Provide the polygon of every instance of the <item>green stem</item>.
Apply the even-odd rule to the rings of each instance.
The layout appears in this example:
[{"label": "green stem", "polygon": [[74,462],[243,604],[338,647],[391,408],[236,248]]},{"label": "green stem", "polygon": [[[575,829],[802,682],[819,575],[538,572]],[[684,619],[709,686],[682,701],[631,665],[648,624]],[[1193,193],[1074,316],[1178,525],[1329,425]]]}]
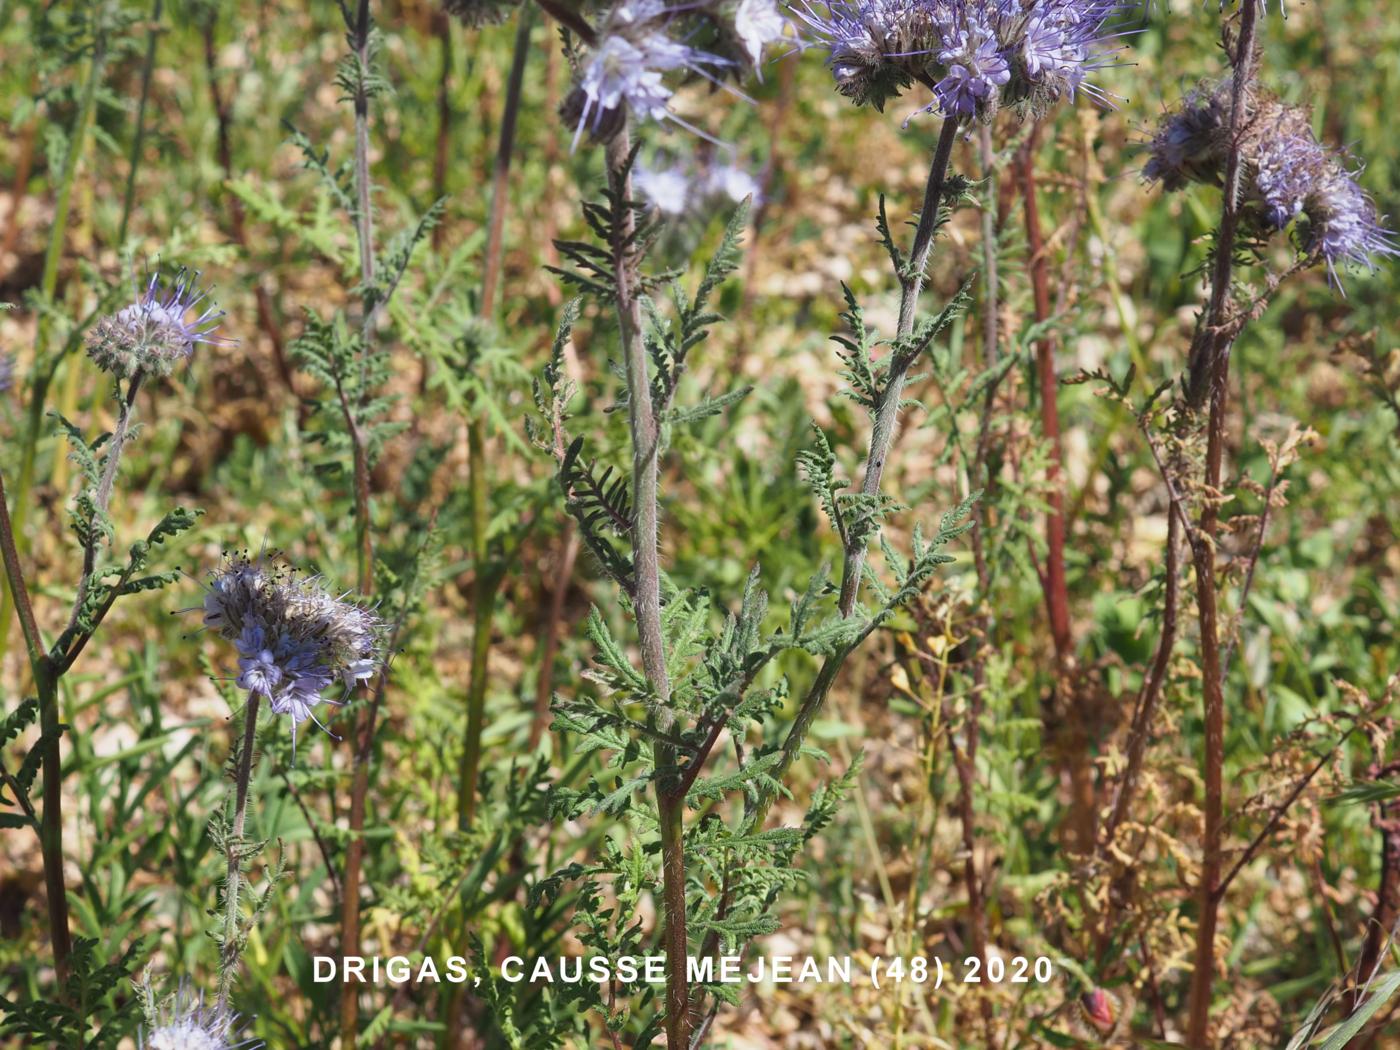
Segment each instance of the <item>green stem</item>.
[{"label": "green stem", "polygon": [[250,691],[246,704],[244,733],[235,776],[235,810],[233,823],[225,843],[227,866],[225,889],[223,935],[218,981],[217,1008],[221,1013],[227,1009],[232,988],[237,976],[242,935],[239,903],[243,860],[243,838],[260,699],[258,693]]},{"label": "green stem", "polygon": [[[907,338],[913,331],[919,299],[937,225],[951,154],[960,122],[955,118],[945,119],[927,180],[920,217],[905,273],[900,274],[901,294],[897,339]],[[851,650],[865,637],[864,632],[856,642],[826,657],[804,699],[783,743],[783,757],[771,776],[780,783],[800,753],[806,738]],[[868,495],[878,494],[886,460],[894,439],[909,360],[904,369],[889,376],[873,426],[862,489]],[[865,541],[846,544],[839,609],[843,617],[853,615],[865,556]],[[749,816],[749,828],[760,829],[775,795],[770,791],[763,794]]]},{"label": "green stem", "polygon": [[[656,723],[661,735],[670,734],[674,720],[660,608],[659,525],[659,463],[660,429],[654,408],[642,324],[642,309],[634,282],[636,269],[635,220],[627,204],[632,198],[630,132],[626,121],[606,146],[608,179],[614,200],[621,203],[622,213],[615,218],[615,240],[612,246],[617,308],[628,391],[629,427],[632,439],[634,515],[632,542],[635,577],[632,602],[636,618],[643,671],[655,694]],[[691,1028],[687,966],[686,863],[683,838],[684,792],[673,780],[677,765],[675,749],[659,737],[653,747],[662,856],[663,948],[666,959],[666,996],[665,1027],[668,1047],[689,1048]]]},{"label": "green stem", "polygon": [[67,997],[70,974],[71,938],[63,870],[61,768],[60,738],[62,729],[59,719],[57,677],[43,644],[24,580],[2,476],[0,473],[0,548],[8,594],[17,608],[40,706],[43,809],[40,833],[50,932],[61,996]]},{"label": "green stem", "polygon": [[483,426],[474,419],[468,428],[468,454],[471,504],[470,537],[475,573],[472,590],[473,616],[473,644],[467,700],[467,724],[458,780],[458,804],[459,826],[465,829],[473,823],[477,802],[476,784],[479,770],[484,719],[488,664],[499,577],[488,564],[489,554],[486,540],[489,512],[489,487],[486,475]]},{"label": "green stem", "polygon": [[[905,272],[899,275],[901,292],[896,341],[907,339],[912,335],[939,211],[941,207],[947,169],[960,124],[956,117],[944,121],[926,185],[920,216]],[[903,389],[912,360],[907,360],[901,370],[891,370],[874,420],[862,488],[863,495],[878,496],[888,455],[897,432]],[[868,536],[851,537],[845,548],[839,607],[842,617],[852,616],[859,591]]]},{"label": "green stem", "polygon": [[[40,286],[40,299],[46,308],[53,302],[77,169],[83,152],[95,109],[97,91],[105,67],[106,55],[106,32],[99,28],[78,114],[69,141],[55,201]],[[44,309],[38,314],[34,347],[34,365],[28,416],[21,443],[13,534],[17,549],[21,554],[29,552],[26,528],[33,484],[36,454],[44,413],[44,405],[58,361],[50,365],[44,359],[51,333],[49,311]],[[9,624],[13,607],[7,594],[0,597],[0,663],[6,655]]]}]

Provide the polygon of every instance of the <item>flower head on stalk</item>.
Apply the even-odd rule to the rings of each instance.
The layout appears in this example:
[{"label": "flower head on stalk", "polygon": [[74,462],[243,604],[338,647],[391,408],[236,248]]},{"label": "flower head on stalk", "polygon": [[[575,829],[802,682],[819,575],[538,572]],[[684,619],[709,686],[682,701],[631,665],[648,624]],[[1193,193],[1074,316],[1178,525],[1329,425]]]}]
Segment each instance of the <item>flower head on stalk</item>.
[{"label": "flower head on stalk", "polygon": [[826,0],[800,0],[799,16],[827,51],[837,90],[857,103],[880,107],[916,82],[932,89],[936,98],[928,108],[949,117],[987,120],[1006,104],[1041,112],[1064,96],[1073,99],[1080,90],[1104,105],[1112,98],[1088,81],[1092,72],[1110,65],[1121,33],[1111,28],[1117,17],[1135,5],[1125,0]]},{"label": "flower head on stalk", "polygon": [[633,186],[637,193],[662,215],[675,216],[685,213],[692,199],[693,186],[691,178],[677,167],[653,169],[637,164],[633,170]]},{"label": "flower head on stalk", "polygon": [[151,991],[146,991],[147,1024],[138,1035],[139,1050],[252,1050],[263,1045],[260,1041],[242,1037],[238,1014],[204,1005],[202,994],[193,994],[186,983],[182,982],[177,992],[163,1003],[157,1006]]},{"label": "flower head on stalk", "polygon": [[761,193],[761,186],[751,173],[732,161],[713,161],[699,170],[677,164],[662,168],[652,169],[637,163],[633,171],[633,185],[643,199],[662,215],[676,217],[692,212],[709,203],[726,200],[736,204],[748,198],[757,201]]},{"label": "flower head on stalk", "polygon": [[958,4],[939,20],[942,47],[936,53],[938,61],[947,72],[935,85],[936,107],[946,116],[970,118],[995,107],[1000,91],[1011,80],[1010,63],[994,28],[992,13],[967,4]]},{"label": "flower head on stalk", "polygon": [[928,0],[798,0],[794,12],[811,34],[816,45],[828,50],[828,63],[838,92],[858,105],[870,105],[879,110],[918,80],[930,85],[927,69],[944,43],[934,18],[945,5]]},{"label": "flower head on stalk", "polygon": [[117,378],[128,378],[139,372],[161,376],[169,375],[176,366],[190,357],[198,344],[228,344],[230,340],[218,334],[217,329],[225,313],[207,301],[207,293],[197,287],[198,274],[182,269],[164,283],[158,274],[153,274],[134,302],[100,319],[87,336],[87,352],[97,366]]},{"label": "flower head on stalk", "polygon": [[[1374,270],[1377,257],[1400,254],[1396,241],[1342,156],[1317,141],[1306,112],[1263,94],[1251,99],[1239,146],[1243,169],[1242,196],[1246,231],[1263,238],[1293,226],[1301,252],[1324,262],[1334,283],[1339,285],[1338,266],[1354,265]],[[1178,109],[1164,116],[1149,145],[1144,177],[1172,192],[1191,182],[1223,185],[1230,147],[1229,117],[1230,91],[1228,81],[1192,92]]]},{"label": "flower head on stalk", "polygon": [[784,39],[787,22],[779,10],[775,0],[740,0],[733,14],[733,31],[753,67],[757,68],[767,47]]},{"label": "flower head on stalk", "polygon": [[574,146],[586,130],[597,139],[608,139],[615,131],[624,112],[638,119],[661,121],[669,120],[690,127],[669,109],[673,90],[666,81],[666,75],[681,72],[698,74],[713,80],[713,70],[725,65],[725,60],[673,39],[668,30],[675,14],[662,0],[624,0],[612,7],[601,27],[588,59],[582,64],[577,85],[564,104],[564,111],[575,124]]},{"label": "flower head on stalk", "polygon": [[203,604],[203,624],[234,644],[238,655],[238,687],[267,698],[273,712],[290,716],[294,749],[298,725],[309,719],[325,731],[314,710],[320,702],[341,703],[325,694],[335,686],[348,690],[371,677],[383,662],[382,644],[384,625],[375,614],[343,597],[332,596],[317,577],[306,577],[262,557],[252,561],[246,554],[228,557],[217,572],[212,573]]},{"label": "flower head on stalk", "polygon": [[0,394],[8,392],[13,385],[14,377],[14,358],[8,351],[0,351]]},{"label": "flower head on stalk", "polygon": [[1167,191],[1179,190],[1190,182],[1218,182],[1223,179],[1228,134],[1230,102],[1228,93],[1218,88],[1202,87],[1189,94],[1178,108],[1162,115],[1148,147],[1149,157],[1142,174],[1150,182],[1160,182]]},{"label": "flower head on stalk", "polygon": [[1334,283],[1340,287],[1337,265],[1352,265],[1375,271],[1377,257],[1400,255],[1395,234],[1384,226],[1373,202],[1358,183],[1355,175],[1333,159],[1322,170],[1304,204],[1304,211],[1309,223],[1305,242],[1307,250],[1317,252],[1325,260]]}]

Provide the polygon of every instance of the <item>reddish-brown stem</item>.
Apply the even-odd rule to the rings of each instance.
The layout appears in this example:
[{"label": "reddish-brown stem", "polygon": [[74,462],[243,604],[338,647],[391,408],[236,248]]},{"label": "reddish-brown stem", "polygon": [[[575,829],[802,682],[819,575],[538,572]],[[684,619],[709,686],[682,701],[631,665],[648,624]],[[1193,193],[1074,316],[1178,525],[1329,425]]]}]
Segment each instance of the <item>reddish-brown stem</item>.
[{"label": "reddish-brown stem", "polygon": [[548,725],[554,665],[558,649],[560,629],[566,600],[574,568],[581,545],[577,533],[571,525],[566,525],[563,536],[548,607],[541,634],[543,639],[540,657],[533,718],[529,739],[529,750],[533,751],[542,739]]},{"label": "reddish-brown stem", "polygon": [[[441,64],[436,97],[438,123],[435,144],[433,174],[434,199],[440,199],[445,196],[450,153],[452,108],[450,90],[452,66],[452,34],[451,19],[444,10],[436,9],[432,17],[432,28],[440,43]],[[447,228],[446,224],[439,223],[434,229],[431,236],[434,249],[440,247]]]},{"label": "reddish-brown stem", "polygon": [[1202,859],[1198,896],[1200,906],[1189,999],[1188,1046],[1208,1046],[1209,1017],[1215,964],[1215,938],[1220,900],[1221,842],[1223,831],[1224,690],[1215,565],[1215,549],[1227,410],[1230,338],[1225,335],[1239,208],[1239,191],[1242,171],[1241,144],[1250,79],[1254,68],[1257,0],[1242,0],[1239,40],[1235,54],[1230,121],[1231,132],[1220,225],[1217,237],[1209,308],[1193,344],[1189,365],[1188,398],[1194,406],[1209,394],[1203,509],[1199,527],[1190,539],[1196,572],[1205,737],[1202,776],[1205,790]]},{"label": "reddish-brown stem", "polygon": [[523,86],[523,79],[530,47],[530,38],[533,21],[531,8],[525,6],[518,16],[517,30],[492,175],[492,205],[488,219],[486,254],[487,263],[483,277],[482,299],[484,315],[490,316],[494,310],[502,267],[501,262],[506,211],[505,204]]},{"label": "reddish-brown stem", "polygon": [[10,201],[10,210],[3,239],[0,243],[0,258],[8,255],[18,241],[20,214],[31,173],[38,122],[32,118],[19,133],[19,148]]},{"label": "reddish-brown stem", "polygon": [[1180,526],[1178,516],[1169,509],[1165,562],[1165,586],[1162,610],[1162,628],[1154,660],[1140,691],[1129,731],[1126,759],[1111,811],[1102,835],[1102,846],[1108,847],[1130,810],[1137,788],[1163,684],[1169,667],[1177,632],[1180,598]]},{"label": "reddish-brown stem", "polygon": [[[1069,850],[1085,855],[1094,849],[1097,801],[1089,743],[1089,733],[1071,683],[1073,652],[1065,559],[1066,532],[1062,471],[1063,456],[1054,340],[1047,334],[1036,341],[1036,354],[1042,435],[1048,446],[1045,534],[1046,550],[1041,584],[1055,656],[1055,703],[1046,707],[1053,724],[1048,726],[1069,780],[1071,797],[1067,825]],[[1041,227],[1035,169],[1038,127],[1033,127],[1021,154],[1020,174],[1035,320],[1043,325],[1051,316],[1047,250]]]},{"label": "reddish-brown stem", "polygon": [[[1348,1012],[1354,1011],[1363,1000],[1363,990],[1382,960],[1382,954],[1400,919],[1400,801],[1390,800],[1377,803],[1372,816],[1372,824],[1380,836],[1380,869],[1375,906],[1367,922],[1365,936],[1355,969],[1354,984],[1348,995]],[[1377,761],[1368,772],[1367,780],[1378,781],[1400,774],[1400,763],[1381,764]]]},{"label": "reddish-brown stem", "polygon": [[1195,1047],[1206,1046],[1215,953],[1214,941],[1218,918],[1217,886],[1220,876],[1223,820],[1224,704],[1215,567],[1215,538],[1219,514],[1213,494],[1218,490],[1223,452],[1226,387],[1223,373],[1212,391],[1206,465],[1206,503],[1198,530],[1191,541],[1195,571],[1203,697],[1204,745],[1202,776],[1205,794],[1201,868],[1198,889],[1199,912],[1191,989],[1188,1045]]},{"label": "reddish-brown stem", "polygon": [[[230,104],[219,88],[215,34],[215,16],[212,10],[203,27],[204,54],[210,95],[216,118],[216,138],[218,159],[226,181],[235,178],[233,164],[231,138],[232,117]],[[271,344],[278,373],[289,390],[296,395],[292,371],[286,352],[284,336],[274,311],[270,295],[259,280],[254,280],[255,304],[260,326]],[[235,242],[246,252],[249,247],[243,203],[234,193],[228,194],[230,231]]]},{"label": "reddish-brown stem", "polygon": [[[1055,342],[1046,335],[1036,343],[1036,362],[1039,381],[1042,433],[1048,444],[1046,539],[1044,597],[1057,659],[1063,669],[1071,654],[1071,638],[1064,553],[1065,535],[1061,473],[1063,454],[1058,407],[1058,384],[1054,361]],[[1033,129],[1021,157],[1022,194],[1036,322],[1043,324],[1049,319],[1051,311],[1047,257],[1039,214],[1035,169],[1037,130]]]},{"label": "reddish-brown stem", "polygon": [[[462,756],[459,766],[458,805],[459,826],[468,827],[474,819],[477,801],[476,790],[484,725],[488,657],[502,572],[491,565],[487,538],[490,486],[488,476],[485,422],[479,415],[468,420],[467,435],[471,501],[470,540],[474,577],[472,592],[473,612],[473,655],[467,695],[467,715]],[[525,67],[529,56],[531,12],[527,7],[520,14],[494,164],[480,313],[489,319],[495,316],[503,262],[503,239],[509,188],[509,172],[513,156]]]}]

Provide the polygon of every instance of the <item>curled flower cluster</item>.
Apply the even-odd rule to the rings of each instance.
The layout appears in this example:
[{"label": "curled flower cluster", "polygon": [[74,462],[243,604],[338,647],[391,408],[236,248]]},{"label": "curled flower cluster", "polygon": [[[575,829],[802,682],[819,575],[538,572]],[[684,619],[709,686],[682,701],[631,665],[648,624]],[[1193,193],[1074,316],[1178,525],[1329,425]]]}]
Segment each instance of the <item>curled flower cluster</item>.
[{"label": "curled flower cluster", "polygon": [[9,391],[13,384],[14,378],[14,361],[12,355],[5,351],[0,351],[0,394]]},{"label": "curled flower cluster", "polygon": [[[1322,258],[1335,280],[1338,266],[1352,264],[1374,269],[1376,256],[1398,254],[1394,235],[1385,229],[1373,203],[1340,156],[1316,140],[1305,112],[1264,95],[1250,100],[1250,110],[1241,135],[1243,215],[1253,232],[1263,237],[1296,225],[1300,248],[1308,255]],[[1223,185],[1230,146],[1230,86],[1228,82],[1192,92],[1176,110],[1164,115],[1151,141],[1143,176],[1169,190],[1179,190],[1190,182]]]},{"label": "curled flower cluster", "polygon": [[191,356],[197,344],[218,344],[228,342],[216,332],[223,313],[211,304],[195,312],[208,295],[196,287],[197,275],[181,269],[167,285],[163,285],[158,275],[152,275],[144,291],[135,302],[99,320],[87,337],[87,353],[100,368],[118,378],[128,378],[139,373],[162,376],[170,374],[177,365]]},{"label": "curled flower cluster", "polygon": [[749,197],[757,199],[760,192],[759,184],[749,172],[734,164],[720,162],[697,172],[678,166],[652,169],[637,165],[633,171],[633,186],[650,205],[664,215],[675,216],[684,214],[711,201],[727,200],[735,204]]},{"label": "curled flower cluster", "polygon": [[238,652],[239,687],[267,698],[273,711],[290,717],[294,748],[297,727],[308,718],[325,730],[313,709],[322,702],[339,703],[324,694],[336,685],[347,690],[372,676],[382,661],[383,624],[373,613],[343,598],[331,595],[317,578],[308,578],[261,558],[253,560],[243,555],[228,558],[211,578],[203,605],[203,623],[234,644]]},{"label": "curled flower cluster", "polygon": [[801,0],[800,17],[829,52],[829,63],[838,91],[858,104],[880,108],[917,82],[932,89],[936,99],[929,108],[960,119],[989,119],[1004,105],[1022,106],[1039,113],[1064,96],[1073,99],[1080,90],[1106,104],[1110,97],[1087,80],[1093,71],[1111,64],[1112,42],[1122,35],[1111,28],[1118,15],[1135,5],[1126,0],[829,0],[824,4]]},{"label": "curled flower cluster", "polygon": [[[673,90],[666,77],[672,74],[694,74],[716,81],[718,73],[737,64],[728,59],[679,41],[673,31],[681,13],[692,8],[671,8],[662,0],[621,0],[608,11],[586,61],[580,66],[578,82],[563,107],[566,118],[575,126],[575,146],[585,131],[601,141],[611,137],[625,112],[639,119],[676,122],[688,126],[669,109]],[[786,23],[773,0],[741,0],[721,19],[743,55],[756,66],[768,45],[782,38]]]},{"label": "curled flower cluster", "polygon": [[138,1040],[139,1050],[255,1050],[262,1042],[241,1036],[238,1014],[206,1006],[201,995],[193,995],[183,983],[178,992],[160,1007],[151,1007],[150,1030],[141,1032]]}]

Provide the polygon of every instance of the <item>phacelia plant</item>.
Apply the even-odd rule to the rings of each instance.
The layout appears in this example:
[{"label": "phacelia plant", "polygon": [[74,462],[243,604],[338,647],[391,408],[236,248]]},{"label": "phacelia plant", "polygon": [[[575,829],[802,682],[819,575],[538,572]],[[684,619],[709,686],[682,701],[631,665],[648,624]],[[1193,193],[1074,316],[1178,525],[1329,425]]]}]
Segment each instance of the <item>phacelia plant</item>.
[{"label": "phacelia plant", "polygon": [[1015,107],[1039,114],[1062,97],[1072,98],[1080,91],[1105,103],[1111,98],[1090,80],[1095,71],[1113,63],[1121,35],[1121,17],[1137,5],[1119,0],[916,0],[910,4],[891,0],[836,0],[828,5],[804,2],[799,16],[818,44],[829,52],[828,64],[839,92],[857,104],[879,109],[917,83],[934,91],[935,101],[927,107],[946,116],[990,121],[1002,107]]}]

